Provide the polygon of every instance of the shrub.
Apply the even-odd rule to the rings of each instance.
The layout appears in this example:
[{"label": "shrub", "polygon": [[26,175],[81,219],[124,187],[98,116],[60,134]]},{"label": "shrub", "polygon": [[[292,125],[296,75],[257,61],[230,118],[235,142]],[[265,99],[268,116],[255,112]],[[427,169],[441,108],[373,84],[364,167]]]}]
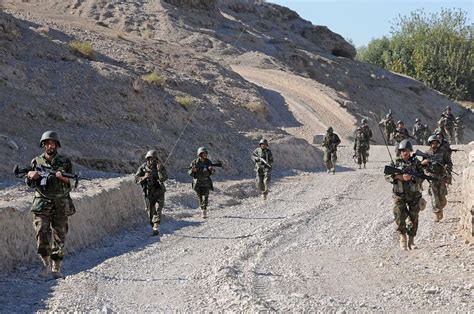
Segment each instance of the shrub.
[{"label": "shrub", "polygon": [[176,96],[175,99],[186,111],[190,111],[191,108],[193,104],[193,101],[192,97],[188,96]]},{"label": "shrub", "polygon": [[74,40],[69,43],[69,47],[71,48],[74,53],[79,55],[90,60],[95,60],[95,53],[93,49],[92,44],[88,42],[83,42],[76,40]]},{"label": "shrub", "polygon": [[155,72],[153,72],[142,76],[142,79],[150,84],[156,85],[159,86],[163,86],[165,83],[165,78],[159,74]]}]

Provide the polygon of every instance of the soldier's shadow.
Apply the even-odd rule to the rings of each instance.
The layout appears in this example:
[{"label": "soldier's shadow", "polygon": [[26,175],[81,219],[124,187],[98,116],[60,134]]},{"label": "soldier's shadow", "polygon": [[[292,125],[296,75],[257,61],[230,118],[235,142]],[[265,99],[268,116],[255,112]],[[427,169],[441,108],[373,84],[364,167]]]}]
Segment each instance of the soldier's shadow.
[{"label": "soldier's shadow", "polygon": [[[114,257],[135,252],[140,251],[159,242],[162,235],[172,234],[179,229],[191,226],[199,226],[202,222],[196,221],[189,221],[177,219],[166,215],[163,220],[161,229],[163,232],[161,237],[151,236],[151,227],[145,223],[131,227],[122,231],[103,238],[100,242],[81,250],[66,255],[65,261],[63,267],[63,274],[67,277],[78,273],[83,272],[98,276],[92,269],[107,260]],[[30,269],[21,269],[11,273],[0,274],[0,308],[2,312],[28,313],[47,310],[48,308],[48,299],[62,279],[55,280],[52,277],[45,279],[39,277],[39,263]],[[181,278],[164,278],[161,280],[184,280]]]}]

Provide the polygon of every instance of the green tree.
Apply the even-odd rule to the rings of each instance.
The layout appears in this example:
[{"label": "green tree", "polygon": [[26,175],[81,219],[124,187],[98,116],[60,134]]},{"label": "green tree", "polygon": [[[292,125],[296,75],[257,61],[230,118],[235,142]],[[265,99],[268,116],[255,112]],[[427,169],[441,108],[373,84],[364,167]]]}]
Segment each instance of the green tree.
[{"label": "green tree", "polygon": [[429,86],[446,94],[453,99],[470,100],[474,99],[474,49],[473,26],[467,23],[467,13],[461,10],[444,9],[439,13],[435,13],[428,15],[422,10],[413,11],[409,16],[400,16],[392,26],[392,35],[390,39],[385,38],[372,40],[365,50],[360,50],[360,60],[394,71],[411,76],[423,82]]}]

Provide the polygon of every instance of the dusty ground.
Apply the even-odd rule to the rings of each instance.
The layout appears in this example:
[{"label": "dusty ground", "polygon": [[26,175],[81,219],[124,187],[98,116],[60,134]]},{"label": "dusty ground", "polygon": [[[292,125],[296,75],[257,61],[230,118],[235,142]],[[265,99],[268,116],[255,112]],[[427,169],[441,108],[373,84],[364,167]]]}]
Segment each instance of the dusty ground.
[{"label": "dusty ground", "polygon": [[[95,247],[67,256],[64,269],[67,279],[43,282],[36,278],[37,269],[20,268],[17,272],[0,277],[0,302],[2,310],[28,312],[41,310],[72,311],[86,311],[93,310],[131,312],[185,310],[273,310],[278,311],[321,310],[436,311],[447,312],[472,310],[474,306],[474,263],[472,259],[474,247],[466,244],[457,236],[459,180],[450,188],[445,220],[438,224],[433,222],[429,207],[421,214],[417,250],[404,252],[399,249],[392,219],[390,186],[381,176],[381,167],[389,161],[384,146],[373,146],[368,170],[354,170],[350,150],[344,147],[340,153],[340,166],[336,175],[317,172],[277,178],[272,186],[269,200],[264,202],[253,191],[252,180],[218,182],[216,192],[211,195],[210,219],[204,220],[197,215],[196,204],[188,184],[173,183],[168,194],[162,235],[159,239],[149,236],[150,230],[144,226],[112,236]],[[458,154],[455,158],[457,171],[466,160],[466,155]]]}]

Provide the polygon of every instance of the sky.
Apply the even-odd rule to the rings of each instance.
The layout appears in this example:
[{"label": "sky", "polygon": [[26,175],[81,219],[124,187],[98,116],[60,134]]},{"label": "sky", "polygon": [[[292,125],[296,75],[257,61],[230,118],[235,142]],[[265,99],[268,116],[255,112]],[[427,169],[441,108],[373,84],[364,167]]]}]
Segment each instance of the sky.
[{"label": "sky", "polygon": [[275,3],[287,7],[296,12],[303,18],[311,22],[315,25],[325,25],[332,31],[339,34],[345,38],[352,40],[356,47],[366,45],[374,38],[380,38],[383,36],[390,36],[390,32],[393,22],[399,15],[406,16],[410,15],[410,12],[421,9],[428,13],[433,12],[440,12],[442,8],[451,8],[461,9],[467,12],[470,20],[469,23],[473,24],[474,4],[474,0],[371,0],[285,0],[268,0],[267,2]]}]

